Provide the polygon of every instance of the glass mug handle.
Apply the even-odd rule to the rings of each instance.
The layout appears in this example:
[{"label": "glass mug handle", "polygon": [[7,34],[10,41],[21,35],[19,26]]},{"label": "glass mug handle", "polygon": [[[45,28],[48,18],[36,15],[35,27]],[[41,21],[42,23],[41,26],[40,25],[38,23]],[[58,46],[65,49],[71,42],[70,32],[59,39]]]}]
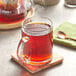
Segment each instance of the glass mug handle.
[{"label": "glass mug handle", "polygon": [[[17,49],[17,56],[21,62],[22,60],[23,64],[25,61],[27,63],[29,59],[30,58],[26,57],[25,58],[24,60],[22,56],[22,59],[19,55],[19,51],[20,53],[24,51],[22,51],[24,48],[24,46],[26,43],[27,42],[31,39],[27,36],[24,37],[23,36],[19,43]],[[20,48],[21,46],[21,51],[19,50]]]}]

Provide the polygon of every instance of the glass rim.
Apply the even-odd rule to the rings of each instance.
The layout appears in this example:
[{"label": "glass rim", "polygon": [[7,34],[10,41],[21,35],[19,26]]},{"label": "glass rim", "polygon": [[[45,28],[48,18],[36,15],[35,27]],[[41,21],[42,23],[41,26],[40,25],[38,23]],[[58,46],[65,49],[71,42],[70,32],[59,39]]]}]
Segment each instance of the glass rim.
[{"label": "glass rim", "polygon": [[[49,28],[45,29],[46,30],[36,31],[30,31],[33,32],[42,32],[48,30],[50,30],[50,28],[53,29],[53,23],[51,19],[44,17],[40,17],[43,18],[44,18],[50,21],[51,24],[50,24],[46,22],[39,22],[41,21],[37,22],[38,21],[35,22],[29,22],[25,24],[26,25],[36,23],[40,23],[49,25]],[[29,20],[30,21],[31,21],[32,16],[31,18],[30,16],[30,18],[24,19],[21,24],[22,26],[22,28],[24,28],[24,23]]]}]

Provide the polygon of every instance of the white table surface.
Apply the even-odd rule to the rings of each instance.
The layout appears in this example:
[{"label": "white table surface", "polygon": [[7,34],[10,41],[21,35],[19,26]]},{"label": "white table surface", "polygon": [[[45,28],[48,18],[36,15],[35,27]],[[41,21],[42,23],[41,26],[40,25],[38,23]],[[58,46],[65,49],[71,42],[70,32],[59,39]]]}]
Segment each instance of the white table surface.
[{"label": "white table surface", "polygon": [[[76,76],[76,51],[75,49],[71,49],[66,47],[64,47],[57,45],[54,44],[53,51],[55,51],[59,53],[60,55],[64,57],[64,60],[62,64],[54,67],[52,68],[47,69],[43,71],[39,72],[35,74],[31,74],[26,70],[25,70],[17,64],[11,60],[11,56],[10,55],[15,52],[16,52],[17,45],[20,39],[21,35],[21,29],[22,28],[18,29],[3,31],[0,30],[0,76]],[[70,21],[68,22],[76,23],[76,8],[68,8],[64,6],[64,2],[65,1],[61,0],[60,3],[54,6],[45,7],[37,5],[34,5],[35,11],[35,15],[38,16],[43,16],[51,18],[52,22],[53,20],[53,25],[54,29],[60,24],[65,21]]]}]

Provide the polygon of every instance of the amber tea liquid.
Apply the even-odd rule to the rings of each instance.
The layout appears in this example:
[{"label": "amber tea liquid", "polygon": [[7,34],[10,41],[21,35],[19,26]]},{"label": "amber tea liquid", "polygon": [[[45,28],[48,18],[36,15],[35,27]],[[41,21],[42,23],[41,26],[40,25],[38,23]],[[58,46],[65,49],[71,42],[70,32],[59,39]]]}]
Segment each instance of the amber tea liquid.
[{"label": "amber tea liquid", "polygon": [[23,55],[22,55],[25,61],[26,56],[27,58],[30,57],[30,61],[37,62],[39,62],[47,60],[51,60],[52,54],[53,41],[52,38],[53,40],[52,29],[50,29],[50,25],[43,23],[34,23],[36,24],[32,23],[34,24],[27,24],[26,27],[23,27],[22,32],[22,37],[27,36],[31,39],[30,40],[26,42],[26,43],[23,50]]},{"label": "amber tea liquid", "polygon": [[[26,17],[27,14],[25,11],[24,7],[21,6],[18,8],[18,6],[16,7],[16,5],[14,7],[10,5],[8,6],[8,8],[6,8],[4,7],[5,5],[2,5],[0,4],[0,22],[2,22],[2,23],[16,23],[16,22],[19,22],[22,21]],[[18,8],[18,9],[17,9]]]}]

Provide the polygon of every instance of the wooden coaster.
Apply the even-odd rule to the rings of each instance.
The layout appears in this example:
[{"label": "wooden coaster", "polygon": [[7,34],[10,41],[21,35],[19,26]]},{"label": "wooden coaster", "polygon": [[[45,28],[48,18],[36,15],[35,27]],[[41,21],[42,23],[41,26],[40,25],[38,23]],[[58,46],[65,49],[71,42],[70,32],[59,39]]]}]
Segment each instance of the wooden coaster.
[{"label": "wooden coaster", "polygon": [[35,66],[27,64],[24,64],[19,61],[17,55],[15,54],[12,55],[12,59],[18,63],[23,67],[29,71],[29,72],[34,73],[38,72],[47,68],[50,68],[58,64],[62,63],[63,59],[64,58],[55,52],[53,54],[53,58],[51,62],[45,65],[39,66]]},{"label": "wooden coaster", "polygon": [[[7,29],[5,30],[9,29],[13,29],[21,27],[21,24],[22,20],[21,22],[9,24],[3,23],[0,22],[0,29],[4,30]],[[32,17],[34,14],[34,9],[32,7],[28,12],[27,16],[25,17],[27,18]]]}]

